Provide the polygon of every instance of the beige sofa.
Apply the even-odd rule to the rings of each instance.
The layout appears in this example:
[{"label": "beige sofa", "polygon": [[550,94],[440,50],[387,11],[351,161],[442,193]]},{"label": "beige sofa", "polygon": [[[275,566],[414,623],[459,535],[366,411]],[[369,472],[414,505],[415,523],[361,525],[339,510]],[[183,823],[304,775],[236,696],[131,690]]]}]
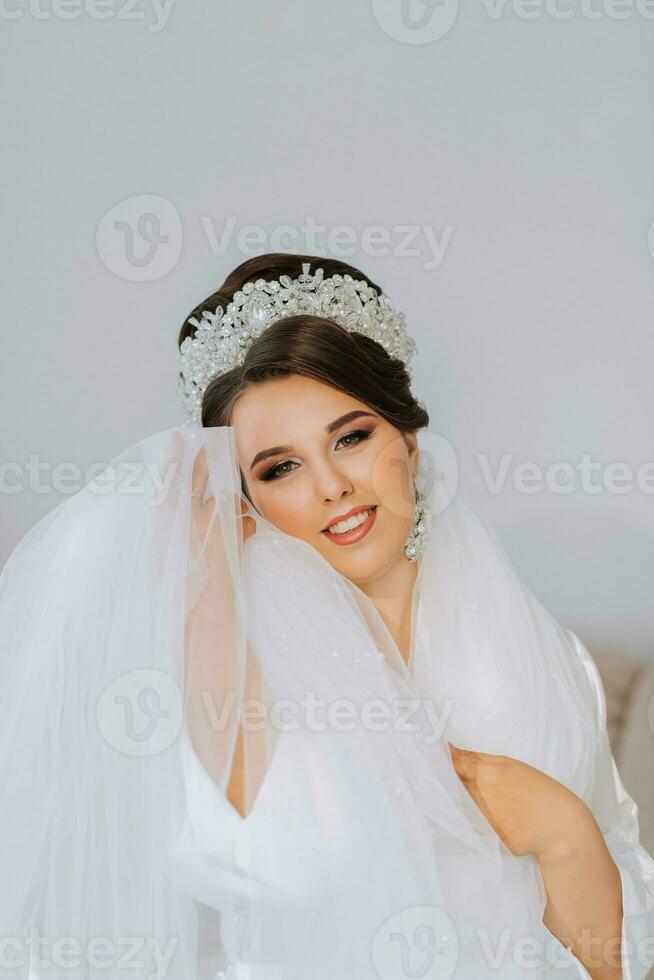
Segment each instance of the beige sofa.
[{"label": "beige sofa", "polygon": [[[625,789],[634,798],[639,810],[640,841],[647,851],[654,856],[654,662],[637,660],[611,650],[594,649],[590,651],[601,674],[607,701],[607,727],[613,753]],[[654,970],[650,970],[646,980],[654,980]]]},{"label": "beige sofa", "polygon": [[639,809],[640,841],[649,853],[654,854],[654,662],[633,659],[617,652],[592,649],[591,653],[600,671],[607,699],[607,727],[615,760],[625,788],[634,799]]}]

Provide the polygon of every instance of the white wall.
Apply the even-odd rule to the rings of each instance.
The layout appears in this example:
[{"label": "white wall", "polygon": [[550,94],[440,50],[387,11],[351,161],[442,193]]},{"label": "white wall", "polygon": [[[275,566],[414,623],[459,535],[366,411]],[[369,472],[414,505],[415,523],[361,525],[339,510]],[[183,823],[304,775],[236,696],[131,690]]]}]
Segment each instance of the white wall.
[{"label": "white wall", "polygon": [[[653,657],[654,470],[647,488],[636,487],[637,468],[652,459],[654,259],[647,242],[654,211],[652,102],[654,3],[560,0],[516,6],[496,0],[426,8],[412,0],[411,16],[426,15],[424,31],[402,26],[400,0],[305,2],[175,0],[165,13],[145,1],[102,0],[3,0],[3,52],[6,99],[2,108],[5,272],[0,445],[6,483],[21,481],[22,493],[1,493],[0,559],[4,559],[29,527],[66,495],[55,490],[38,494],[24,465],[29,458],[84,467],[182,419],[175,394],[177,332],[185,313],[247,255],[236,233],[252,223],[264,230],[261,252],[275,246],[268,234],[283,225],[349,226],[358,244],[351,254],[330,250],[365,269],[406,312],[420,348],[414,387],[431,409],[432,427],[453,443],[460,466],[460,489],[494,524],[526,582],[561,621],[592,643]],[[523,493],[512,486],[516,462],[576,464],[586,453],[602,467],[621,461],[632,469],[628,492]],[[143,209],[157,214],[168,240],[143,267],[128,262],[115,217],[132,222]],[[423,232],[412,243],[417,255],[398,254],[405,226],[428,226],[443,250],[435,261]],[[480,453],[494,470],[506,453],[511,466],[503,490],[491,493],[478,463]],[[377,224],[385,228],[392,245],[377,256],[363,233]],[[231,219],[235,226],[226,247],[209,245],[208,224],[219,238]],[[324,234],[315,247],[300,235],[293,250],[328,251]],[[118,215],[103,216],[125,199],[134,199]],[[136,240],[136,256],[146,256],[147,242]],[[170,204],[139,200],[144,195],[162,196]]]}]

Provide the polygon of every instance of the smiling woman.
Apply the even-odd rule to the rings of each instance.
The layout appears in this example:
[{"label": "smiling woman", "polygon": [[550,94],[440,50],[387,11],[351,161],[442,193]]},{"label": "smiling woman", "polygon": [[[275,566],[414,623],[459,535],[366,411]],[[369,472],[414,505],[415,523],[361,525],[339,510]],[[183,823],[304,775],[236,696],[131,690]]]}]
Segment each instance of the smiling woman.
[{"label": "smiling woman", "polygon": [[[306,256],[262,256],[239,268],[189,319],[181,336],[180,389],[191,420],[135,444],[112,462],[136,474],[127,493],[92,482],[33,529],[12,555],[0,578],[0,718],[0,863],[8,886],[0,888],[0,977],[58,976],[74,964],[86,980],[175,976],[176,980],[399,980],[408,976],[484,980],[590,976],[595,980],[643,980],[654,931],[654,862],[639,844],[637,810],[621,784],[608,744],[604,695],[591,657],[522,584],[491,527],[459,497],[449,498],[438,441],[427,432],[428,414],[409,389],[411,347],[402,315],[358,270],[325,260],[312,273]],[[124,936],[134,937],[137,959],[115,954]],[[29,945],[35,929],[41,939],[37,954]]]},{"label": "smiling woman", "polygon": [[[228,314],[208,330],[220,328],[218,346],[244,325],[234,366],[220,369],[202,386],[201,416],[204,427],[228,427],[233,432],[243,495],[257,528],[270,525],[297,541],[304,542],[347,582],[354,585],[357,602],[380,650],[392,644],[388,659],[404,677],[409,664],[412,679],[429,662],[415,655],[420,622],[431,644],[472,586],[464,581],[437,618],[436,590],[445,595],[445,576],[453,583],[455,566],[469,565],[483,592],[454,626],[467,632],[467,644],[453,635],[438,644],[440,670],[423,678],[423,690],[457,695],[458,726],[474,704],[472,728],[451,726],[454,739],[492,752],[470,752],[448,742],[455,771],[497,835],[492,839],[514,857],[532,855],[542,896],[547,887],[548,906],[521,920],[520,908],[530,907],[536,896],[511,890],[507,867],[488,892],[504,891],[504,927],[528,923],[534,940],[545,923],[597,979],[619,978],[628,953],[626,924],[621,961],[603,953],[596,964],[576,940],[586,928],[605,946],[620,938],[623,913],[618,872],[592,814],[582,801],[592,769],[590,743],[582,750],[584,728],[598,740],[588,688],[577,705],[580,712],[565,735],[564,708],[557,704],[557,739],[550,732],[548,752],[558,743],[575,767],[567,772],[529,747],[525,729],[516,725],[518,709],[508,693],[514,688],[534,745],[543,744],[536,719],[545,709],[544,691],[558,669],[580,671],[579,655],[570,658],[570,641],[539,607],[534,619],[543,619],[541,639],[533,646],[533,623],[525,635],[520,659],[500,667],[497,605],[503,603],[489,567],[484,577],[483,534],[477,552],[463,541],[474,536],[472,515],[462,508],[457,521],[469,528],[445,562],[446,536],[440,539],[441,580],[426,581],[436,564],[428,555],[416,566],[411,542],[417,526],[425,533],[418,481],[420,451],[431,444],[421,432],[429,423],[427,411],[411,392],[407,357],[395,356],[360,320],[328,315],[335,309],[333,291],[319,304],[304,303],[300,289],[309,286],[306,264],[312,257],[276,254],[250,260],[231,273],[223,287],[194,310],[179,336],[182,346],[205,309]],[[551,854],[566,848],[572,829],[594,855],[584,870],[596,876],[595,900],[602,905],[602,915],[574,895],[575,915],[553,917],[552,909],[567,908],[573,898],[563,870],[552,876]],[[227,797],[247,807],[257,793],[244,774],[252,741],[239,727]],[[288,288],[297,283],[301,313],[292,302],[259,325],[258,319],[278,280]],[[324,273],[337,288],[355,282],[380,290],[356,268],[332,261],[320,261]],[[284,774],[279,746],[274,753],[278,799],[263,798],[283,822]],[[486,689],[475,692],[474,671],[484,673],[481,651],[492,646],[496,673],[486,675]],[[488,926],[493,916],[468,904],[460,930]],[[309,577],[291,599],[309,615],[312,605]],[[520,618],[514,610],[513,624],[504,623],[508,644],[519,650]],[[265,541],[248,551],[257,576],[266,563]],[[465,645],[471,651],[468,670],[449,667],[445,651],[460,661]],[[526,710],[538,661],[548,672],[534,690],[533,711]],[[311,783],[312,763],[306,758],[296,764],[296,779]],[[255,287],[257,299],[245,321],[238,311]],[[493,704],[494,723],[481,724],[484,703]],[[511,717],[518,742],[499,735]],[[551,648],[547,630],[560,634],[558,654]],[[478,611],[494,595],[485,627]],[[504,714],[496,688],[500,673],[504,678]],[[260,840],[275,839],[275,831],[264,823]],[[426,629],[425,594],[430,604],[432,630]],[[578,674],[571,705],[585,688]],[[280,639],[292,635],[289,612]],[[270,637],[270,629],[257,646],[260,658]],[[261,600],[253,605],[253,619],[262,619]],[[441,908],[456,909],[454,890]],[[476,617],[476,642],[466,619]],[[475,953],[475,977],[485,975]],[[523,589],[514,578],[512,602]],[[642,964],[631,964],[630,977],[637,976]],[[525,686],[524,663],[534,675]],[[461,509],[443,500],[437,509]],[[474,871],[480,886],[483,859]],[[351,692],[347,681],[336,693]],[[355,297],[349,311],[361,311]],[[441,532],[448,519],[439,517]],[[503,976],[512,975],[504,963]]]},{"label": "smiling woman", "polygon": [[[307,541],[335,568],[371,597],[404,656],[408,656],[412,593],[417,570],[403,552],[414,522],[416,498],[413,485],[418,465],[416,432],[430,424],[427,409],[411,392],[408,365],[399,357],[392,357],[376,339],[321,316],[304,313],[280,317],[246,346],[242,363],[210,379],[203,396],[201,414],[203,427],[233,426],[244,494],[262,516],[286,533]],[[249,260],[232,272],[223,286],[193,310],[180,333],[180,346],[189,336],[189,324],[209,308],[228,307],[235,294],[241,294],[247,284],[294,276],[311,256],[276,254]],[[379,287],[354,267],[335,260],[320,260],[325,277],[349,277],[380,293]],[[358,512],[368,512],[368,520],[351,528],[327,529]]]}]

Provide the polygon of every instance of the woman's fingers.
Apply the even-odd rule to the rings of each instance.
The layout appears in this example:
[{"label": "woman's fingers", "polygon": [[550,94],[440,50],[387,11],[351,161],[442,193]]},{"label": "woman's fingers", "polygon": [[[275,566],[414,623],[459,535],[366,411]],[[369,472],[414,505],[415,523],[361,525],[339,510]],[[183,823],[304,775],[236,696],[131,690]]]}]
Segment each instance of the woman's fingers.
[{"label": "woman's fingers", "polygon": [[[193,464],[191,479],[191,495],[192,510],[198,530],[202,537],[207,533],[214,513],[215,499],[213,495],[204,500],[209,482],[209,469],[205,451],[203,447],[198,453]],[[248,501],[239,495],[235,495],[240,503],[242,537],[244,542],[256,532],[256,521],[248,515]],[[222,524],[217,520],[214,532],[217,536],[222,537]]]},{"label": "woman's fingers", "polygon": [[462,781],[467,782],[474,779],[477,771],[479,760],[479,753],[459,748],[448,742],[454,767],[458,775]]},{"label": "woman's fingers", "polygon": [[209,471],[205,451],[203,447],[196,456],[191,475],[191,500],[192,510],[197,527],[201,534],[205,533],[212,516],[215,503],[214,497],[210,496],[208,500],[204,501],[209,479]]},{"label": "woman's fingers", "polygon": [[242,526],[243,528],[243,541],[245,541],[256,532],[256,522],[252,517],[248,516],[248,504],[246,500],[241,497],[241,512],[243,516]]},{"label": "woman's fingers", "polygon": [[205,450],[201,447],[195,458],[192,470],[192,488],[206,487],[208,476],[208,467]]}]

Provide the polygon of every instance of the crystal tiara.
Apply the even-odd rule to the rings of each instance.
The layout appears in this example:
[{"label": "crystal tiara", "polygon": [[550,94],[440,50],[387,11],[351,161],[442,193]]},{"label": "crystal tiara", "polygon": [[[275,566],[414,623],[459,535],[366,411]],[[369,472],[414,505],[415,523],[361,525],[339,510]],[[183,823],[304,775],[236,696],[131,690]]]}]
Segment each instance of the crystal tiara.
[{"label": "crystal tiara", "polygon": [[186,337],[180,347],[180,371],[178,393],[190,419],[195,422],[201,421],[201,405],[204,391],[213,378],[241,365],[250,346],[266,329],[281,318],[303,313],[319,316],[332,320],[350,331],[363,334],[378,342],[390,356],[401,359],[410,374],[410,361],[417,349],[414,340],[407,334],[405,314],[394,310],[385,293],[379,293],[364,280],[356,280],[348,274],[324,278],[322,267],[310,274],[310,263],[304,262],[301,273],[295,280],[284,274],[278,280],[249,282],[236,292],[224,311],[220,305],[213,311],[202,311],[201,320],[191,317],[187,322],[196,327],[195,337]]}]

